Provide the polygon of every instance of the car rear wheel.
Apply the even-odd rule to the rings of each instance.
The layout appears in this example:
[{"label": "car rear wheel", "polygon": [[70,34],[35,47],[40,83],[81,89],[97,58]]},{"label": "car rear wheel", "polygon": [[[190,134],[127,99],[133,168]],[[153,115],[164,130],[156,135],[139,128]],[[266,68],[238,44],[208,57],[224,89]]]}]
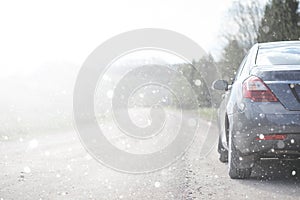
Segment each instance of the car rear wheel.
[{"label": "car rear wheel", "polygon": [[232,140],[231,134],[230,133],[229,140],[229,157],[228,155],[229,174],[230,178],[235,179],[246,179],[250,177],[252,168],[248,167],[240,167],[242,166],[242,162],[245,162],[245,160],[243,160],[247,158],[242,157],[239,152],[235,147]]}]

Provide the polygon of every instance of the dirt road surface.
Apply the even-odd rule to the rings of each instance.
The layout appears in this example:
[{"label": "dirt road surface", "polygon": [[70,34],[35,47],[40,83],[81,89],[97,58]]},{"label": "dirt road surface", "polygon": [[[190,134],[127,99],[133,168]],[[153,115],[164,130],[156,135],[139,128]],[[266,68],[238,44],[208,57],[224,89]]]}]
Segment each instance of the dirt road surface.
[{"label": "dirt road surface", "polygon": [[[227,165],[219,162],[215,141],[210,153],[205,157],[199,156],[202,147],[200,139],[196,140],[184,157],[165,169],[150,173],[135,175],[115,171],[99,163],[90,156],[83,147],[74,130],[54,133],[48,133],[13,139],[2,137],[0,144],[0,200],[13,199],[140,199],[149,199],[153,200],[166,199],[283,199],[300,199],[300,182],[296,164],[287,162],[280,163],[276,161],[265,161],[257,164],[250,180],[231,180],[227,174]],[[211,139],[216,141],[217,130],[213,124]]]}]

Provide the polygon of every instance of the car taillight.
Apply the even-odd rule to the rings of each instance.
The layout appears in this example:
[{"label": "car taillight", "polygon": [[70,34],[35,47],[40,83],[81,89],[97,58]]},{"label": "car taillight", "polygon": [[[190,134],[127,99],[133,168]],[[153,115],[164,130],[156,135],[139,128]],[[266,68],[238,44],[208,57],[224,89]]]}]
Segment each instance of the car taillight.
[{"label": "car taillight", "polygon": [[243,96],[244,98],[248,98],[255,102],[277,102],[278,100],[272,92],[263,81],[259,78],[255,76],[252,76],[250,77],[244,81],[243,86]]}]

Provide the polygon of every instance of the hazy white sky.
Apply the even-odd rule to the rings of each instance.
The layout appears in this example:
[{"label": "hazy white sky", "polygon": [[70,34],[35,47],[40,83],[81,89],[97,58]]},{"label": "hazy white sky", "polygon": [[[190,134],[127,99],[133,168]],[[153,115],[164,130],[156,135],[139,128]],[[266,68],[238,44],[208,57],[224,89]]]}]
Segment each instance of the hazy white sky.
[{"label": "hazy white sky", "polygon": [[77,65],[81,65],[89,54],[93,50],[103,42],[113,36],[126,31],[139,28],[161,28],[168,29],[179,32],[189,37],[198,43],[207,51],[217,45],[215,40],[218,35],[218,32],[222,15],[229,5],[232,0],[210,0],[206,1],[196,0],[138,0],[76,1],[64,1],[60,0],[44,1],[37,0],[21,1],[1,1],[0,6],[0,53],[1,57],[0,61],[1,75],[6,76],[13,73],[25,73],[40,66],[43,63],[61,61],[73,63]]}]

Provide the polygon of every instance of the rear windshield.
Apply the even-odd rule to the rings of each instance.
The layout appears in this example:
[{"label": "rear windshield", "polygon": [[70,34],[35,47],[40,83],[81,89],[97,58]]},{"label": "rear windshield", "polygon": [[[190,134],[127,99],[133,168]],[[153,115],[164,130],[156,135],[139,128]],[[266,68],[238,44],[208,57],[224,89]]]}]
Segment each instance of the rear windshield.
[{"label": "rear windshield", "polygon": [[300,65],[300,45],[288,45],[284,44],[286,45],[276,45],[275,47],[271,45],[269,46],[264,46],[259,48],[257,57],[256,62],[257,65]]}]

